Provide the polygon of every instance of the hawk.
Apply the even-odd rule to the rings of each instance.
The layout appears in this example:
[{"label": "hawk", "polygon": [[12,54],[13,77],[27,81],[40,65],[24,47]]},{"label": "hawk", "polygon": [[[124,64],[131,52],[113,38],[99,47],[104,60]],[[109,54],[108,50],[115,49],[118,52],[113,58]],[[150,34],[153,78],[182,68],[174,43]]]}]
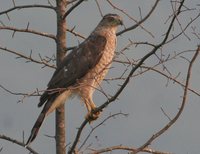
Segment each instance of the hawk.
[{"label": "hawk", "polygon": [[88,111],[86,118],[90,121],[94,120],[98,118],[99,112],[92,116],[92,110],[95,110],[96,106],[93,101],[92,98],[94,92],[104,78],[107,73],[113,59],[116,46],[116,33],[118,25],[123,25],[122,20],[120,16],[116,14],[106,14],[97,26],[87,39],[74,49],[64,58],[55,71],[51,79],[48,84],[47,89],[41,96],[39,101],[38,107],[44,106],[40,114],[31,131],[31,133],[26,145],[29,145],[36,137],[40,127],[46,116],[67,100],[71,95],[78,95],[84,103]]}]

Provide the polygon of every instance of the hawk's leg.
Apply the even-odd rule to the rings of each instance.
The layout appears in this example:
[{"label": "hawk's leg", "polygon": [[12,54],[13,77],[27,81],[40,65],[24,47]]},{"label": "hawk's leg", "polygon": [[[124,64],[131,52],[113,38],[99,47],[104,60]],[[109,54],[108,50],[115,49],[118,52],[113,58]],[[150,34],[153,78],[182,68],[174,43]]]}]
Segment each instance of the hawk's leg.
[{"label": "hawk's leg", "polygon": [[89,99],[85,99],[85,102],[84,100],[87,109],[88,111],[87,115],[84,117],[90,122],[97,119],[99,117],[100,113],[101,112],[95,112],[94,114],[95,109],[96,111],[96,106],[92,100],[91,98],[87,98]]}]

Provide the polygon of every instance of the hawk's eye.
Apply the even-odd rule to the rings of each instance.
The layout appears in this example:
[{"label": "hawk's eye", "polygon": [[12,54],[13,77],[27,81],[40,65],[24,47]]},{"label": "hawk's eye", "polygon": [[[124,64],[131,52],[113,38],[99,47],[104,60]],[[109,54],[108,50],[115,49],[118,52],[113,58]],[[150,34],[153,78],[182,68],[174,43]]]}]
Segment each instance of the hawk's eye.
[{"label": "hawk's eye", "polygon": [[115,19],[112,17],[110,17],[109,16],[108,21],[113,22]]}]

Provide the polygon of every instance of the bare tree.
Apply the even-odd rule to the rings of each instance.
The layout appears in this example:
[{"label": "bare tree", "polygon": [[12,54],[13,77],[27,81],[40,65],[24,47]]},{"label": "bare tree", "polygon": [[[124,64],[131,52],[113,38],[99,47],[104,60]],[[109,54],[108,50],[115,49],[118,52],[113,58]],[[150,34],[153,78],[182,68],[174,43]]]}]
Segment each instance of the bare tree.
[{"label": "bare tree", "polygon": [[[102,112],[102,116],[89,126],[89,121],[82,116],[75,125],[77,129],[65,124],[66,118],[70,121],[77,119],[68,114],[64,105],[57,109],[55,116],[55,135],[46,135],[45,142],[52,138],[56,141],[56,154],[88,153],[95,154],[111,152],[127,153],[131,153],[135,154],[140,152],[158,154],[167,154],[174,153],[167,145],[165,149],[155,147],[155,142],[161,139],[163,134],[167,134],[174,125],[178,123],[187,103],[195,98],[199,101],[200,91],[195,85],[199,85],[195,77],[198,73],[196,67],[200,65],[197,60],[200,49],[198,45],[200,38],[200,31],[199,27],[200,21],[199,3],[197,1],[189,2],[183,0],[167,1],[153,0],[148,2],[142,1],[119,2],[108,0],[101,1],[67,0],[46,1],[39,3],[24,4],[16,0],[0,2],[6,6],[0,12],[0,52],[10,56],[5,58],[10,61],[1,62],[5,72],[15,70],[8,67],[12,58],[9,53],[16,57],[15,62],[26,63],[32,63],[23,66],[30,74],[33,66],[42,72],[54,70],[58,64],[62,61],[63,57],[80,42],[84,40],[86,36],[84,29],[95,21],[96,23],[104,15],[109,12],[115,12],[124,18],[124,27],[117,33],[118,39],[118,48],[113,66],[103,85],[97,89],[97,99],[99,106],[94,112]],[[159,106],[160,115],[164,120],[157,121],[158,125],[146,125],[147,128],[143,130],[131,130],[133,124],[129,123],[115,123],[115,128],[125,124],[127,130],[138,132],[148,133],[144,131],[148,129],[155,130],[148,135],[149,137],[142,138],[142,144],[126,142],[120,141],[116,145],[115,139],[110,139],[104,143],[102,140],[99,146],[98,141],[102,134],[94,135],[106,124],[113,123],[114,118],[126,117],[127,120],[132,113],[126,113],[119,107],[117,112],[111,111],[119,101],[122,104],[127,101],[137,103],[148,100],[143,108],[149,104],[153,106],[154,102],[148,98],[147,92],[154,89],[155,85],[149,88],[145,84],[137,81],[142,78],[146,78],[148,82],[152,82],[149,76],[156,76],[156,80],[161,80],[163,89],[159,89],[155,92],[163,91],[163,95],[167,100],[172,101],[171,97],[181,95],[181,99],[176,97],[173,101],[179,103],[177,108],[172,110],[168,110],[162,97],[156,97],[155,101],[163,102]],[[36,90],[32,90],[28,92],[20,92],[22,87],[10,87],[5,85],[6,79],[2,78],[0,84],[1,91],[10,96],[19,98],[19,102],[26,102],[22,105],[31,105],[26,101],[33,100],[37,100],[37,96],[40,96],[44,88],[36,86]],[[34,146],[29,146],[25,148],[24,130],[20,130],[23,131],[22,139],[13,137],[1,131],[0,138],[4,141],[14,143],[33,154],[42,153],[49,153],[49,150],[44,148],[43,152],[38,152]],[[26,21],[26,26],[22,27],[17,26],[24,24],[24,14],[20,17],[20,12],[26,12],[26,10],[33,10],[27,14],[27,16],[37,14],[36,17],[41,18],[37,13],[51,14],[49,19],[44,19],[51,23],[42,26],[43,21],[38,22],[34,22],[34,19]],[[55,46],[51,53],[37,52],[39,46],[44,47],[49,43],[43,42],[39,42],[41,38],[50,41],[50,46]],[[36,42],[36,46],[32,47],[32,44],[19,42],[16,43],[12,40],[20,40],[21,36],[28,40]],[[130,91],[134,91],[138,90],[144,99],[135,98]],[[144,92],[132,86],[132,80],[141,87],[148,90]],[[117,135],[121,137],[126,133],[125,130],[120,130]],[[32,23],[41,23],[38,29],[32,27]],[[135,118],[134,122],[134,127],[139,127],[135,122],[137,120],[144,123],[140,118]],[[166,89],[179,90],[178,92],[165,92]],[[46,32],[47,27],[53,27],[53,32]],[[0,144],[0,153],[7,147]],[[132,105],[126,102],[126,107],[131,109]],[[73,129],[73,133],[65,134],[69,129]],[[25,47],[29,49],[29,52],[23,51]],[[40,26],[46,29],[39,31]],[[27,113],[34,112],[29,108]],[[15,82],[19,82],[15,78],[11,76]],[[14,105],[9,102],[10,109]],[[147,110],[141,109],[140,114]],[[136,137],[133,135],[129,134],[132,139]],[[113,127],[107,128],[112,132]],[[1,101],[8,101],[7,97]],[[33,82],[37,82],[36,76],[35,78]],[[92,21],[87,15],[94,19]],[[48,46],[45,50],[50,50]],[[42,69],[37,68],[42,65]],[[189,98],[189,93],[193,96]],[[3,105],[0,107],[5,110]],[[109,131],[104,132],[108,135]],[[24,74],[21,70],[20,74]],[[15,15],[14,12],[19,13]]]}]

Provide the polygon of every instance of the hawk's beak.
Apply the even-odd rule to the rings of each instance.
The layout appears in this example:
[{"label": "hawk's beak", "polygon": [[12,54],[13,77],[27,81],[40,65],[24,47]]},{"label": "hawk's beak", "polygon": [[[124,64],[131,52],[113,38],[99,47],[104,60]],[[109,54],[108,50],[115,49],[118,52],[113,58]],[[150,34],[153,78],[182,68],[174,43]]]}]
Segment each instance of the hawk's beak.
[{"label": "hawk's beak", "polygon": [[121,19],[119,19],[119,25],[123,25],[123,20]]}]

